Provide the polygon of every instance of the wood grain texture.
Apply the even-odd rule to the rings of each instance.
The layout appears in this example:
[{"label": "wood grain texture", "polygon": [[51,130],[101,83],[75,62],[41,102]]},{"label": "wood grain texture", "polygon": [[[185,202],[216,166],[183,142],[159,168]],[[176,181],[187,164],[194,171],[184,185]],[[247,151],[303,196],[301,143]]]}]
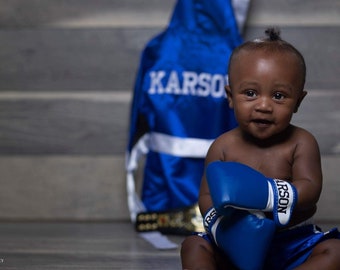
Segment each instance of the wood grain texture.
[{"label": "wood grain texture", "polygon": [[[106,93],[87,95],[74,92],[57,95],[51,93],[31,94],[32,98],[26,95],[0,95],[0,154],[5,155],[118,155],[124,155],[126,149],[129,126],[131,95],[122,93],[122,95]],[[307,129],[315,135],[320,145],[321,153],[325,155],[335,155],[340,153],[339,145],[340,129],[340,90],[311,90],[303,102],[298,113],[293,116],[293,123]]]},{"label": "wood grain texture", "polygon": [[[0,70],[0,91],[71,91],[75,90],[82,91],[114,91],[126,89],[132,91],[140,59],[141,52],[145,45],[152,37],[161,32],[163,28],[140,28],[135,28],[61,29],[40,28],[36,29],[0,29],[0,59],[1,63]],[[311,89],[337,89],[340,57],[338,46],[340,39],[338,26],[285,27],[281,27],[283,37],[294,44],[304,55],[308,67],[307,80],[307,87]],[[244,36],[246,40],[254,37],[263,36],[265,27],[254,27],[250,26],[246,28]],[[321,46],[320,40],[324,41]]]},{"label": "wood grain texture", "polygon": [[0,157],[0,220],[126,220],[130,218],[127,208],[124,162],[124,158],[120,156],[115,157],[109,156],[71,156],[34,156]]},{"label": "wood grain texture", "polygon": [[[0,220],[127,220],[129,215],[126,204],[124,158],[127,140],[130,103],[141,52],[147,42],[165,28],[176,0],[94,0],[0,0],[0,208]],[[337,0],[285,1],[252,0],[244,35],[245,40],[263,35],[263,31],[269,24],[281,27],[283,37],[294,44],[304,54],[308,68],[306,88],[310,93],[293,119],[294,123],[311,131],[318,139],[323,157],[325,184],[317,218],[328,221],[340,219],[337,208],[339,191],[340,123],[339,71],[340,53],[339,18],[340,6]],[[22,266],[30,259],[34,269],[59,268],[65,260],[70,268],[91,269],[110,268],[115,260],[124,269],[160,268],[147,255],[145,260],[142,253],[131,255],[100,256],[96,259],[93,254],[87,259],[84,253],[68,255],[58,249],[57,254],[44,253],[41,245],[32,253],[27,249],[19,249],[21,242],[15,254],[7,253],[7,263],[13,259]],[[158,258],[171,269],[180,268],[168,262],[174,260],[173,255]],[[132,249],[136,243],[131,245],[124,243],[122,248]]]},{"label": "wood grain texture", "polygon": [[128,99],[126,102],[117,102],[110,100],[84,99],[66,99],[58,99],[54,98],[41,100],[33,99],[0,100],[0,109],[1,113],[0,122],[0,151],[2,155],[35,154],[67,154],[72,155],[76,154],[80,155],[113,154],[124,154],[127,142],[128,126],[130,103]]},{"label": "wood grain texture", "polygon": [[[179,236],[169,236],[170,240],[178,244],[178,248],[171,250],[157,250],[139,236],[133,229],[130,223],[122,222],[124,223],[0,223],[0,269],[46,270],[69,269],[81,270],[88,269],[102,270],[107,269],[116,270],[120,269],[139,270],[161,269],[168,270],[181,269],[180,256],[180,245],[184,238]],[[320,224],[326,230],[340,224]]]},{"label": "wood grain texture", "polygon": [[[180,264],[179,249],[164,251],[160,251],[155,249],[148,243],[138,236],[131,223],[123,223],[4,223],[0,224],[0,257],[3,261],[0,264],[0,269],[23,269],[27,270],[66,269],[127,269],[132,270],[155,269],[161,269],[168,270],[181,269]],[[183,237],[172,237],[171,240],[179,244],[183,239]]]},{"label": "wood grain texture", "polygon": [[[0,156],[0,221],[7,220],[48,220],[52,221],[61,220],[110,220],[114,221],[129,220],[129,214],[127,206],[124,161],[124,157],[120,156],[52,156]],[[324,179],[323,191],[318,205],[317,220],[323,222],[340,222],[339,208],[340,200],[339,193],[340,157],[334,156],[324,156],[322,160]],[[142,178],[139,174],[137,178],[137,186],[141,186]]]}]

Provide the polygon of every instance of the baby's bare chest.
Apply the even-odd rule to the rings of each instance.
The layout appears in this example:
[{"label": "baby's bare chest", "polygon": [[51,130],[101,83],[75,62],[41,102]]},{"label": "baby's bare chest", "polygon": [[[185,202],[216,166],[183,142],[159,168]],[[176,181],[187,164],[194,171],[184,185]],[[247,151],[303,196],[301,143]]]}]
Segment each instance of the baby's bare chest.
[{"label": "baby's bare chest", "polygon": [[262,173],[268,177],[289,180],[292,178],[292,168],[294,160],[294,150],[287,147],[276,147],[264,149],[251,147],[241,147],[231,153],[229,152],[226,156],[226,161],[234,161],[242,163],[247,165]]}]

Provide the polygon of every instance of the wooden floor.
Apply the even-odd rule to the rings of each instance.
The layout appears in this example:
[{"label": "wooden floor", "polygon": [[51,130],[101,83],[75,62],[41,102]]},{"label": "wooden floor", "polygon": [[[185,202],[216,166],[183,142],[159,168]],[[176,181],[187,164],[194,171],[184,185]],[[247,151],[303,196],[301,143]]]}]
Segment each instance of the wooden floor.
[{"label": "wooden floor", "polygon": [[[179,248],[168,250],[158,250],[139,236],[134,230],[130,223],[116,223],[0,223],[0,269],[14,269],[37,270],[42,269],[46,270],[61,269],[89,269],[93,270],[104,269],[129,269],[133,270],[154,269],[170,270],[181,269],[179,252]],[[179,236],[172,236],[170,239],[174,242],[180,244],[184,238]]]},{"label": "wooden floor", "polygon": [[[168,239],[178,244],[178,248],[167,250],[158,250],[139,236],[134,230],[130,223],[126,222],[104,223],[11,223],[6,223],[0,223],[0,269],[14,269],[37,270],[42,269],[46,270],[61,269],[119,269],[134,270],[153,269],[172,270],[181,269],[179,250],[183,237],[179,236],[172,236]],[[326,230],[337,225],[331,224],[323,224],[322,228]]]}]

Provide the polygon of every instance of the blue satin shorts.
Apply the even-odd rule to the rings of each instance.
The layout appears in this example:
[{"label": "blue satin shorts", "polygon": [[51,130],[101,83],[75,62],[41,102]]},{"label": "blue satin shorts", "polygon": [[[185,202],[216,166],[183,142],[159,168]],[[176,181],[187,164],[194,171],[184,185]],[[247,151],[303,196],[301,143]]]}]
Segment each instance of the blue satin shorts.
[{"label": "blue satin shorts", "polygon": [[[290,270],[302,264],[311,254],[314,247],[323,241],[329,239],[340,239],[340,233],[336,227],[331,230],[326,232],[321,231],[316,225],[311,224],[309,225],[305,225],[277,232],[274,237],[266,259],[264,270]],[[214,242],[207,233],[199,233],[198,235],[202,237],[214,245]]]},{"label": "blue satin shorts", "polygon": [[267,257],[265,265],[265,269],[289,270],[294,268],[302,264],[311,254],[314,247],[319,243],[325,240],[329,239],[336,238],[340,239],[340,234],[337,228],[333,228],[332,230],[326,232],[322,232],[317,226],[313,225],[307,225],[299,227],[278,232],[275,235]]}]

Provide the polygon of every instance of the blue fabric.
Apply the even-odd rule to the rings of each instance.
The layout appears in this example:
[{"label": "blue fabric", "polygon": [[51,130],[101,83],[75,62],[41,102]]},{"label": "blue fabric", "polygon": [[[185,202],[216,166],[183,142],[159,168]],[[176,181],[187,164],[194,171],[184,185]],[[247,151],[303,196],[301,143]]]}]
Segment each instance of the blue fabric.
[{"label": "blue fabric", "polygon": [[291,270],[302,264],[309,257],[312,252],[313,248],[319,243],[327,239],[336,238],[340,239],[340,234],[336,227],[328,232],[323,232],[314,225],[307,225],[297,228],[283,231],[277,233],[274,238],[271,246],[270,251],[267,256],[267,261],[265,269],[287,270]]},{"label": "blue fabric", "polygon": [[201,169],[204,165],[204,160],[196,158],[182,158],[150,151],[147,156],[147,160],[144,172],[144,178],[143,187],[142,202],[146,205],[148,210],[155,211],[162,209],[169,209],[192,205],[197,198],[198,187],[199,187],[202,175],[202,171]]},{"label": "blue fabric", "polygon": [[[148,43],[142,53],[140,65],[135,84],[131,113],[128,149],[128,157],[142,136],[152,132],[156,132],[180,138],[195,138],[212,140],[224,132],[235,127],[236,123],[233,112],[228,107],[224,89],[227,79],[227,72],[229,57],[233,49],[243,42],[238,30],[231,3],[227,0],[178,0],[168,27]],[[154,211],[162,211],[191,205],[197,202],[199,187],[203,170],[203,163],[204,157],[191,157],[189,151],[184,158],[155,151],[149,151],[147,155],[143,181],[142,200],[147,210]]]},{"label": "blue fabric", "polygon": [[[334,228],[329,231],[324,232],[314,225],[305,225],[297,228],[284,230],[276,233],[268,252],[264,270],[290,270],[295,268],[307,260],[316,245],[328,239],[340,239],[340,233],[337,228]],[[203,238],[211,244],[215,245],[214,241],[208,233],[205,232],[201,233],[193,233]]]}]

